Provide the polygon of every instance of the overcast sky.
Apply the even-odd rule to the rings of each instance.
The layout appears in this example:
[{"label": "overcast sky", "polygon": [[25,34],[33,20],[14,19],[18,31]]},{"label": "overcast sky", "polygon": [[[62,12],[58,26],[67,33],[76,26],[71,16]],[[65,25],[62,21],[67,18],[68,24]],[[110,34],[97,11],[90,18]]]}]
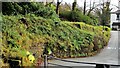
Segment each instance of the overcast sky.
[{"label": "overcast sky", "polygon": [[[116,11],[118,9],[115,6],[112,6],[112,5],[115,5],[118,6],[118,0],[111,0],[111,4],[112,4],[110,7],[114,9],[112,11]],[[108,0],[86,0],[87,1],[87,6],[89,6],[90,5],[90,1],[92,2],[95,2],[96,4],[103,3],[103,1],[108,1]],[[82,7],[84,6],[84,0],[77,0],[77,4]],[[72,4],[74,2],[74,0],[63,0],[63,2],[66,2]],[[55,0],[56,2],[57,0]],[[109,1],[110,1],[110,0]]]}]

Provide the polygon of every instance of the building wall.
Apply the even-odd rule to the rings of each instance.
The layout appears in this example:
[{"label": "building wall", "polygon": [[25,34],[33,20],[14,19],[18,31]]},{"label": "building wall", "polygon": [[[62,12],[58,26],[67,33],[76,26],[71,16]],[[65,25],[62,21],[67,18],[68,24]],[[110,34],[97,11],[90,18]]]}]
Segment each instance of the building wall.
[{"label": "building wall", "polygon": [[[111,14],[111,22],[110,26],[112,29],[112,24],[113,22],[117,22],[119,21],[115,19],[117,19],[117,15],[115,14]],[[112,10],[112,12],[114,12],[118,10],[119,9],[120,11],[120,0],[118,0],[118,4],[117,4],[119,8],[114,7],[113,9],[116,8],[116,10]]]},{"label": "building wall", "polygon": [[116,14],[111,14],[111,22],[110,26],[112,29],[112,26],[113,22],[117,22],[116,18]]}]

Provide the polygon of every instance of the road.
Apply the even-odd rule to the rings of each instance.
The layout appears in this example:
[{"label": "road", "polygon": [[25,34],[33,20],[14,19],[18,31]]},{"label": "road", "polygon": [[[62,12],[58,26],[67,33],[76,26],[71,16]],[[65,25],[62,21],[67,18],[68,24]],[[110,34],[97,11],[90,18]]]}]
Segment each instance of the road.
[{"label": "road", "polygon": [[[119,64],[120,57],[120,53],[118,56],[118,53],[120,49],[118,45],[119,43],[120,45],[120,40],[118,40],[120,37],[120,32],[118,31],[111,31],[111,37],[109,41],[107,48],[106,46],[103,50],[102,49],[100,53],[96,55],[91,57],[80,58],[64,59],[67,60],[75,61],[82,62],[88,62],[92,63],[105,64],[111,64],[114,65],[112,64],[117,65]],[[71,63],[55,60],[49,61],[52,63],[58,64],[66,66],[85,66],[80,68],[94,68],[92,67],[85,67],[88,66],[94,66],[96,65],[85,64]],[[117,67],[112,67],[115,68],[119,68]],[[49,66],[53,66],[51,65],[49,64]]]}]

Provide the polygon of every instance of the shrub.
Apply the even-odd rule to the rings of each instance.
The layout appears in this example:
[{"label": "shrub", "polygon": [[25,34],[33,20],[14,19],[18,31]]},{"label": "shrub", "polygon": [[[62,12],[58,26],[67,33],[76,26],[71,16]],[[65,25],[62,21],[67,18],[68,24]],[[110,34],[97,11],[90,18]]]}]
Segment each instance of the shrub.
[{"label": "shrub", "polygon": [[64,11],[60,13],[60,17],[62,20],[66,20],[76,22],[83,22],[87,24],[94,25],[98,25],[96,24],[97,22],[96,21],[92,19],[88,16],[82,14],[82,12],[78,11]]},{"label": "shrub", "polygon": [[95,15],[91,14],[87,15],[93,20],[94,25],[99,25],[99,21],[97,17]]},{"label": "shrub", "polygon": [[[2,51],[4,55],[6,58],[13,57],[14,57],[14,58],[18,56],[19,57],[26,58],[27,55],[24,53],[27,51],[29,51],[36,54],[36,55],[38,59],[38,55],[42,55],[43,51],[43,47],[45,42],[44,37],[40,37],[39,35],[31,33],[28,31],[26,31],[28,27],[29,26],[32,28],[30,24],[31,24],[30,20],[29,23],[27,22],[29,24],[27,27],[26,24],[19,20],[25,16],[17,15],[19,16],[3,16],[3,22],[1,23],[2,25],[2,36],[3,34],[2,39],[2,47],[3,45]],[[25,65],[31,65],[31,63],[27,62],[29,63],[22,64]],[[25,62],[25,59],[23,59],[23,62]],[[37,51],[36,49],[37,47]]]},{"label": "shrub", "polygon": [[69,21],[70,11],[63,11],[59,13],[59,16],[62,21]]},{"label": "shrub", "polygon": [[[82,22],[63,22],[65,23],[69,23],[78,28],[91,33],[91,34],[95,34],[94,37],[93,41],[94,40],[93,42],[94,46],[94,50],[98,49],[99,50],[105,46],[106,46],[109,40],[110,36],[110,30],[112,30],[108,27],[106,26],[102,27],[104,26],[94,26],[86,24]],[[104,33],[103,31],[104,28]],[[99,45],[99,46],[98,47],[98,45]]]},{"label": "shrub", "polygon": [[39,16],[49,19],[52,19],[54,21],[60,21],[59,17],[58,16],[55,12],[53,8],[52,10],[52,7],[47,7],[42,4],[44,3],[32,2],[4,2],[3,1],[2,6],[3,10],[2,8],[3,15],[15,15],[22,14],[23,15],[31,13],[36,15]]},{"label": "shrub", "polygon": [[[109,40],[110,35],[110,31],[105,31],[104,34],[100,31],[102,31],[102,25],[101,27],[97,26],[94,27],[94,26],[83,23],[77,22],[54,22],[53,20],[49,19],[45,19],[41,17],[36,17],[36,16],[32,14],[27,14],[29,15],[8,16],[4,16],[3,14],[2,31],[2,44],[3,48],[2,51],[6,58],[10,56],[13,57],[19,56],[17,57],[23,57],[23,64],[26,65],[31,65],[28,60],[24,60],[26,59],[26,53],[24,52],[28,51],[32,54],[35,53],[35,59],[38,59],[38,57],[44,54],[51,55],[62,58],[69,57],[89,56],[93,55],[107,44]],[[23,18],[27,21],[25,22],[21,21],[21,18]],[[107,28],[106,30],[110,29],[107,27],[106,27]],[[77,24],[77,28],[76,26]],[[26,63],[27,62],[29,63]]]}]

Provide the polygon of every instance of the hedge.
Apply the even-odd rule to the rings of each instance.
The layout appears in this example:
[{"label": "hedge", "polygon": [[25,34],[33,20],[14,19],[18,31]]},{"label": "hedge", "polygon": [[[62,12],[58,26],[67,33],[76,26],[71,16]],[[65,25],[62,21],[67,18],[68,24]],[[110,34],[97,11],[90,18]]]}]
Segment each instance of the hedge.
[{"label": "hedge", "polygon": [[89,16],[85,15],[83,15],[83,13],[79,11],[62,11],[64,12],[60,12],[60,17],[62,21],[66,21],[77,22],[83,22],[90,25],[98,25],[98,21],[96,17],[93,17],[93,18]]}]

